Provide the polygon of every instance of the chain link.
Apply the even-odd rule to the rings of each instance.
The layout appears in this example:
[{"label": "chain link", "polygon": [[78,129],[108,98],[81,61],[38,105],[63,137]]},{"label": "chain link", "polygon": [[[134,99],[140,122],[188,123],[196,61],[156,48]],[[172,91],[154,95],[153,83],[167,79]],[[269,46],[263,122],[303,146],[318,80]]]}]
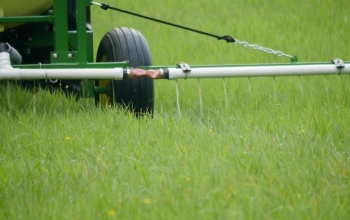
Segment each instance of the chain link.
[{"label": "chain link", "polygon": [[263,47],[258,45],[252,44],[247,43],[249,42],[240,41],[236,39],[235,38],[235,42],[233,43],[241,45],[245,47],[249,47],[256,50],[260,50],[267,53],[272,54],[279,56],[283,56],[291,58],[295,58],[294,56],[286,54],[280,51],[276,51],[272,49]]}]

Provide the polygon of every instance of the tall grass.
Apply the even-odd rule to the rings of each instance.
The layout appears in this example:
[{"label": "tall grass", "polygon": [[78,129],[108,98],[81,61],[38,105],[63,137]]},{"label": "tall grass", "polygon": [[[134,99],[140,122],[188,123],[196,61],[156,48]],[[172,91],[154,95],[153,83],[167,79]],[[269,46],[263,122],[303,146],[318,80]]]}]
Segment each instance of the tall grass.
[{"label": "tall grass", "polygon": [[[13,85],[0,87],[0,211],[0,219],[105,219],[109,218],[128,219],[348,219],[350,198],[349,109],[350,76],[346,75],[335,76],[255,78],[200,80],[178,80],[180,115],[177,109],[175,81],[156,81],[156,105],[154,118],[137,118],[120,108],[96,108],[92,100],[74,100],[57,91],[51,93],[44,90],[26,91]],[[283,51],[298,56],[300,61],[329,61],[335,57],[350,60],[347,48],[349,44],[348,1],[258,1],[254,0],[244,1],[116,1],[105,2],[126,9],[221,35],[229,34],[238,39]],[[93,13],[96,46],[104,33],[113,27],[128,26],[140,30],[148,40],[155,65],[172,65],[182,61],[193,64],[288,62],[288,59],[275,56],[141,20],[109,11],[103,11],[95,7]],[[226,86],[226,101],[223,82]]]}]

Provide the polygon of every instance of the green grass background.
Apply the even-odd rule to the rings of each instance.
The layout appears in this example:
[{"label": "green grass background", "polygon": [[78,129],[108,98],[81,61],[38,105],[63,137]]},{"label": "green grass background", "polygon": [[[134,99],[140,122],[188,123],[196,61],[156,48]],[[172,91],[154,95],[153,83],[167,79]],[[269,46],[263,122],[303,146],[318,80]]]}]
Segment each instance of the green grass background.
[{"label": "green grass background", "polygon": [[[0,204],[0,219],[232,219],[347,219],[350,214],[350,154],[349,103],[350,75],[335,76],[256,78],[184,80],[178,80],[181,113],[177,110],[175,81],[155,81],[156,101],[154,119],[137,119],[121,109],[110,108],[102,109],[94,107],[93,101],[84,99],[77,102],[57,92],[51,93],[41,90],[28,92],[11,85],[0,88]],[[248,0],[192,0],[164,0],[144,1],[111,0],[103,2],[124,9],[220,35],[230,35],[235,38],[297,55],[301,62],[329,61],[337,57],[350,61],[349,14],[350,2],[346,0],[303,1],[272,0],[268,1]],[[192,64],[224,64],[289,62],[288,58],[283,58],[176,29],[111,11],[105,11],[92,7],[95,49],[104,33],[115,27],[132,27],[142,32],[148,41],[151,51],[154,65],[173,65],[182,61]],[[224,83],[227,91],[227,106],[225,101]]]}]

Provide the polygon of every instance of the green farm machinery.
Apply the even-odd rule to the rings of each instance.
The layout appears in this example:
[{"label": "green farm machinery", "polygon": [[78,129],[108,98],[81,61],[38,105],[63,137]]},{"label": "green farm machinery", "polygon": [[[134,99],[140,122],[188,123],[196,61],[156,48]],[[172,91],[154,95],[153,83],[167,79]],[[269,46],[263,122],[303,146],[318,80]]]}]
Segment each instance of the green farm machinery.
[{"label": "green farm machinery", "polygon": [[[184,63],[180,63],[174,66],[152,66],[150,51],[146,40],[140,32],[131,28],[117,28],[106,33],[100,42],[95,61],[93,55],[93,34],[90,22],[91,18],[90,7],[95,4],[103,9],[117,9],[104,4],[96,3],[89,0],[40,0],[34,1],[29,4],[23,0],[16,1],[2,0],[0,4],[0,81],[15,80],[26,86],[32,86],[34,80],[39,80],[41,86],[46,86],[51,88],[60,87],[68,93],[72,93],[82,98],[94,98],[97,103],[105,104],[112,103],[125,106],[137,113],[152,113],[154,109],[154,79],[224,78],[229,77],[255,77],[274,76],[350,74],[350,63],[337,59],[327,63],[299,63],[296,57],[277,51],[238,41],[229,36],[222,37],[180,26],[186,30],[198,32],[230,43],[234,43],[282,56],[289,56],[292,62],[283,64],[249,65],[194,66]],[[179,27],[179,26],[165,22],[159,22]],[[160,21],[143,16],[147,19]],[[19,5],[26,5],[26,7],[19,7]]]}]

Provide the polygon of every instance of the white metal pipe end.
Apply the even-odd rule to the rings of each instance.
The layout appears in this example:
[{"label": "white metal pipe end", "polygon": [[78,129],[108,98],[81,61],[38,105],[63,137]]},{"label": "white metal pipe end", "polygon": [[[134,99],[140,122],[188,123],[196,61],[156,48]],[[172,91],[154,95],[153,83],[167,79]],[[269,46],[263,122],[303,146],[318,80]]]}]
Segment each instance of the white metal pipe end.
[{"label": "white metal pipe end", "polygon": [[8,52],[1,52],[0,55],[0,69],[7,69],[9,70],[14,68],[11,66],[10,55]]},{"label": "white metal pipe end", "polygon": [[9,53],[5,52],[1,52],[0,55],[0,80],[16,80],[20,79],[20,73],[19,69],[15,69],[11,66],[10,55]]},{"label": "white metal pipe end", "polygon": [[114,78],[112,79],[117,80],[122,80],[123,78],[123,74],[124,74],[123,72],[123,68],[114,68],[115,72]]}]

